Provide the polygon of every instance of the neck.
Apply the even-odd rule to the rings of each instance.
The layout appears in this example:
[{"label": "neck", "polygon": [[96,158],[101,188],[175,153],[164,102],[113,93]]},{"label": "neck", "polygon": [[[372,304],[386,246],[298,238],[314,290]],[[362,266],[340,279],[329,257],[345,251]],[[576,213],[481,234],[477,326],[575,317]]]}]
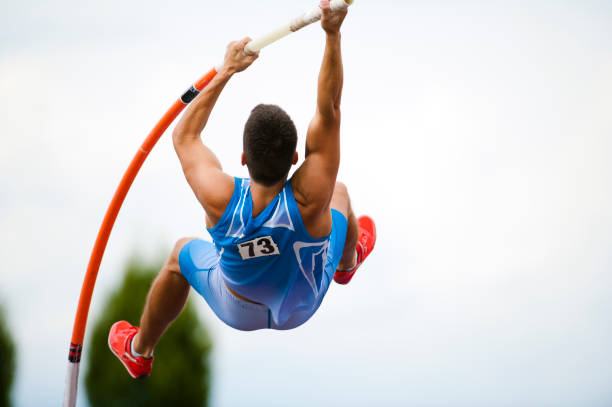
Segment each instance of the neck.
[{"label": "neck", "polygon": [[265,186],[256,182],[251,179],[251,186],[250,186],[253,203],[253,211],[252,216],[255,217],[261,213],[266,207],[280,192],[283,188],[286,182],[286,179],[282,179],[284,180],[278,182],[271,186]]}]

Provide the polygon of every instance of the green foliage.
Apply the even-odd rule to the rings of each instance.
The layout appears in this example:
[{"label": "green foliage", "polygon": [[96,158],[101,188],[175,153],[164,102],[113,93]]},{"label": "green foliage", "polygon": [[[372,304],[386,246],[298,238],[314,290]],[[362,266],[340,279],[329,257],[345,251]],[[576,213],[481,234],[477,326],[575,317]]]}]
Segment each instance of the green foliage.
[{"label": "green foliage", "polygon": [[112,294],[103,313],[94,327],[90,346],[86,350],[88,357],[88,369],[85,379],[85,384],[91,407],[149,406],[193,406],[201,407],[207,405],[210,377],[208,358],[211,348],[211,340],[198,317],[192,305],[188,302],[180,316],[167,330],[155,349],[155,359],[151,376],[145,379],[135,380],[131,378],[121,363],[111,352],[108,347],[108,333],[112,324],[120,320],[126,320],[134,325],[138,324],[149,288],[159,269],[133,261],[129,266],[123,282],[118,290]]},{"label": "green foliage", "polygon": [[7,407],[11,405],[11,401],[10,397],[12,385],[14,381],[15,369],[15,345],[9,331],[4,317],[4,313],[2,309],[0,309],[0,407]]}]

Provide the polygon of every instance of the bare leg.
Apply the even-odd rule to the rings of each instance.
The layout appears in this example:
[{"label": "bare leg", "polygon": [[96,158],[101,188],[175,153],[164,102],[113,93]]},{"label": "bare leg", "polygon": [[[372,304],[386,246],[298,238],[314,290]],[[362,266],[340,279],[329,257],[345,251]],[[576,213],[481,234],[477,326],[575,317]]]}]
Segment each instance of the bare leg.
[{"label": "bare leg", "polygon": [[350,199],[347,188],[343,183],[337,181],[331,203],[331,208],[338,210],[340,212],[347,218],[348,226],[345,244],[342,257],[339,263],[338,270],[345,270],[350,269],[355,266],[356,260],[356,246],[358,238],[358,225],[357,220],[352,210]]},{"label": "bare leg", "polygon": [[177,242],[169,258],[154,282],[149,292],[140,323],[140,330],[134,340],[133,346],[135,351],[146,357],[151,356],[155,346],[166,329],[178,316],[182,310],[188,297],[190,285],[181,273],[178,260],[180,251],[184,245],[194,238],[183,238]]}]

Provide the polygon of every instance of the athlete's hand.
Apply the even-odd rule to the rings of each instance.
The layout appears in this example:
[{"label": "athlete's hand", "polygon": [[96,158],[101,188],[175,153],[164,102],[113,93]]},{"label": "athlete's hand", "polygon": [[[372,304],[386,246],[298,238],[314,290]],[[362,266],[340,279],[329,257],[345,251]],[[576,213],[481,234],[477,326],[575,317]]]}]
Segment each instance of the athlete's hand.
[{"label": "athlete's hand", "polygon": [[239,41],[233,41],[228,44],[225,56],[223,67],[233,73],[244,71],[247,68],[259,57],[259,52],[252,54],[247,54],[244,50],[246,44],[250,42],[251,38],[247,37]]},{"label": "athlete's hand", "polygon": [[338,33],[343,22],[348,12],[348,8],[332,12],[330,6],[330,0],[321,0],[319,7],[321,8],[322,12],[321,24],[326,33],[331,34]]}]

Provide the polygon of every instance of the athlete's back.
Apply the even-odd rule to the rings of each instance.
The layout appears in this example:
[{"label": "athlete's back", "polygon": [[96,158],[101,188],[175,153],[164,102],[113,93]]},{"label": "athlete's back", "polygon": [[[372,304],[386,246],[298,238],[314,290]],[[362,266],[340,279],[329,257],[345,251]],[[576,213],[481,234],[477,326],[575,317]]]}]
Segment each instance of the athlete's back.
[{"label": "athlete's back", "polygon": [[276,325],[282,326],[294,312],[312,309],[324,293],[332,278],[334,269],[324,273],[327,263],[333,260],[327,256],[330,243],[329,236],[316,239],[311,237],[305,227],[294,196],[290,180],[286,182],[282,190],[257,216],[253,217],[253,203],[249,179],[236,178],[234,193],[223,215],[215,227],[209,230],[220,257],[220,268],[226,285],[234,292],[253,301],[267,306]]}]

